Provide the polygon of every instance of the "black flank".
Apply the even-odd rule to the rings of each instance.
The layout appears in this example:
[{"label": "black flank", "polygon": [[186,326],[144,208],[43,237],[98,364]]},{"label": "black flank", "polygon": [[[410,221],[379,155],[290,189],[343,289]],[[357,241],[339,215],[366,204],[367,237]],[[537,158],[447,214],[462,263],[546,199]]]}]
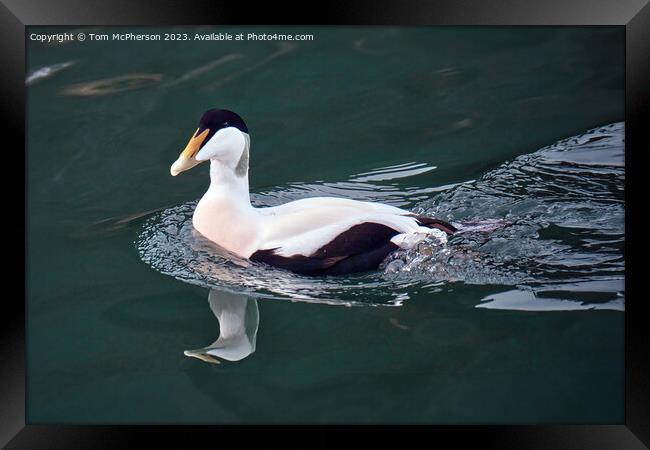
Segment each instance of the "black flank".
[{"label": "black flank", "polygon": [[389,240],[399,232],[385,225],[368,222],[353,226],[319,249],[309,256],[297,255],[286,257],[274,254],[274,249],[268,250],[260,250],[251,255],[250,260],[262,262],[297,273],[307,275],[339,275],[376,269],[386,256],[392,251],[399,248]]},{"label": "black flank", "polygon": [[[399,247],[389,240],[399,233],[391,227],[377,223],[367,222],[352,227],[339,235],[331,241],[317,250],[311,256],[295,255],[288,257],[281,256],[274,253],[275,249],[260,250],[251,255],[250,260],[264,263],[300,274],[307,275],[340,275],[377,269],[379,265],[387,255]],[[420,225],[441,230],[450,235],[457,231],[454,226],[442,220],[413,215]]]}]

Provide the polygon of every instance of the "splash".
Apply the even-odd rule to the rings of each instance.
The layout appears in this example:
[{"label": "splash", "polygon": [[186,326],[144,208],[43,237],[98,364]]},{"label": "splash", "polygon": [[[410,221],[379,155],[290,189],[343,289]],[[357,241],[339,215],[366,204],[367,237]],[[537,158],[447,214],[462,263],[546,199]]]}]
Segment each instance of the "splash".
[{"label": "splash", "polygon": [[[429,198],[416,204],[414,212],[451,221],[460,231],[448,239],[433,235],[414,244],[407,250],[398,250],[387,257],[378,271],[344,277],[305,277],[238,258],[203,238],[192,229],[191,218],[196,202],[191,202],[165,210],[149,219],[137,243],[141,258],[155,269],[185,282],[263,297],[348,305],[400,305],[413,289],[435,292],[452,283],[506,286],[504,292],[484,298],[476,307],[536,311],[605,309],[624,310],[624,123],[614,123],[559,142],[506,163],[477,180],[430,190]],[[363,200],[390,199],[393,204],[405,203],[423,193],[422,189],[385,190],[371,182],[434,169],[413,163],[402,166],[393,166],[354,176],[345,182],[290,186],[284,189],[252,194],[254,206],[272,206],[296,199],[327,193]]]}]

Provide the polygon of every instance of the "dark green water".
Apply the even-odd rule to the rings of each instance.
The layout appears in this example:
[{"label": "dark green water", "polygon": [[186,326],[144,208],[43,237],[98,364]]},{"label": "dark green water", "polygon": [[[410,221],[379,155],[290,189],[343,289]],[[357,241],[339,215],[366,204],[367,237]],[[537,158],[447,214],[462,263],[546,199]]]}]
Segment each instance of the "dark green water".
[{"label": "dark green water", "polygon": [[[456,282],[435,279],[399,284],[402,296],[397,304],[379,300],[390,288],[364,290],[370,281],[385,280],[381,273],[364,278],[354,297],[374,307],[258,298],[259,318],[255,352],[241,361],[211,365],[182,353],[210,344],[220,332],[207,300],[209,289],[163,275],[144,262],[137,245],[144,227],[158,219],[155,212],[198,199],[209,185],[205,166],[172,179],[168,169],[193,132],[202,111],[217,106],[238,111],[251,129],[250,187],[259,206],[323,193],[381,201],[457,219],[470,216],[532,218],[536,230],[514,251],[523,234],[495,237],[485,246],[508,242],[508,251],[532,260],[549,247],[562,265],[546,256],[536,273],[568,283],[605,283],[589,290],[561,288],[578,301],[607,301],[622,279],[622,243],[619,229],[598,225],[598,198],[620,205],[622,173],[610,168],[576,173],[565,160],[555,166],[571,170],[548,175],[548,163],[502,164],[595,127],[624,120],[624,32],[622,27],[542,28],[327,28],[295,29],[247,28],[240,31],[313,33],[313,42],[72,42],[50,45],[28,41],[27,215],[28,415],[29,423],[331,423],[335,422],[502,423],[610,423],[623,421],[624,366],[623,357],[624,314],[619,310],[544,308],[538,311],[476,307],[489,297],[513,290],[523,299],[522,281],[463,276]],[[570,186],[586,186],[540,203],[546,184],[558,183],[571,172]],[[427,170],[387,178],[385,168],[407,163]],[[453,185],[479,179],[489,177],[467,194]],[[47,76],[33,78],[39,68],[69,62]],[[128,31],[195,33],[196,29],[140,29]],[[65,29],[38,27],[27,33],[60,33]],[[593,154],[608,152],[607,139],[594,147]],[[470,215],[464,208],[471,202],[484,204]],[[113,33],[116,29],[77,29],[72,31]],[[554,216],[565,199],[573,202]],[[607,222],[620,224],[622,213]],[[600,261],[608,253],[616,263]],[[517,202],[506,202],[516,192]]]}]

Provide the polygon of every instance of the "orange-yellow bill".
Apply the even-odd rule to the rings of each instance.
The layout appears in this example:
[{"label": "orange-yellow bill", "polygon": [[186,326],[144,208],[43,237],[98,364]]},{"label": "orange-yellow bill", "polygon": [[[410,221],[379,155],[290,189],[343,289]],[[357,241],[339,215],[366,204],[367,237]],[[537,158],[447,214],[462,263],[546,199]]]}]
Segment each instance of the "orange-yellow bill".
[{"label": "orange-yellow bill", "polygon": [[204,141],[209,133],[210,129],[206,129],[199,133],[199,129],[197,129],[178,158],[171,167],[170,172],[173,177],[180,173],[193,167],[200,163],[195,157]]}]

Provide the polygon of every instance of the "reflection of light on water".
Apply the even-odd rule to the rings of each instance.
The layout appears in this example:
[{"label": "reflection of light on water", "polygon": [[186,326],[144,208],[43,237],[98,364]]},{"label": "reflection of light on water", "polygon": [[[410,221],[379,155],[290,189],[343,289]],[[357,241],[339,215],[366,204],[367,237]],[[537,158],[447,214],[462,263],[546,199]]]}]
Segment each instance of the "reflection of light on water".
[{"label": "reflection of light on water", "polygon": [[[61,95],[76,96],[93,96],[106,95],[144,88],[160,83],[163,79],[163,74],[159,73],[133,73],[70,85],[61,91]],[[234,72],[229,73],[219,80],[208,85],[205,89],[212,90],[232,81],[240,76],[257,69],[284,55],[292,52],[298,47],[293,43],[278,43],[274,51],[259,61],[255,62],[244,68]],[[188,71],[175,78],[166,75],[164,78],[169,81],[159,86],[166,87],[171,87],[197,78],[220,66],[242,59],[244,55],[237,53],[225,55]],[[63,69],[73,63],[62,63],[64,64],[51,66],[39,69],[28,77],[26,83],[30,84]]]},{"label": "reflection of light on water", "polygon": [[[542,310],[623,309],[624,183],[623,154],[624,124],[618,123],[596,129],[512,160],[478,179],[452,186],[417,203],[415,210],[430,216],[451,220],[462,229],[444,245],[434,239],[425,239],[408,250],[399,250],[390,255],[378,271],[341,277],[306,277],[264,265],[234,258],[193,231],[191,220],[196,201],[168,209],[149,219],[137,245],[143,260],[159,271],[190,283],[253,296],[345,305],[398,305],[407,300],[412,289],[434,294],[450,282],[518,287],[487,298],[479,307]],[[400,205],[412,203],[425,189],[370,183],[417,174],[430,167],[416,163],[404,163],[349,177],[349,181],[340,183],[294,184],[287,188],[251,194],[256,207],[272,206],[300,198],[329,195],[385,202]],[[615,292],[615,299],[598,294]]]},{"label": "reflection of light on water", "polygon": [[484,298],[480,304],[476,305],[477,308],[510,310],[529,311],[567,311],[590,310],[605,310],[624,311],[624,300],[622,296],[605,302],[587,302],[557,298],[539,297],[534,290],[530,290],[516,289],[494,294]]},{"label": "reflection of light on water", "polygon": [[204,65],[200,66],[189,71],[183,74],[177,78],[165,84],[165,86],[174,86],[181,83],[191,80],[200,76],[206,73],[219,66],[239,59],[244,56],[240,54],[230,54],[221,57]]},{"label": "reflection of light on water", "polygon": [[382,181],[391,180],[410,177],[428,172],[437,168],[434,166],[428,166],[424,163],[420,163],[412,162],[413,163],[400,164],[398,165],[385,167],[368,172],[355,175],[350,181],[357,182]]},{"label": "reflection of light on water", "polygon": [[[383,172],[385,169],[376,169],[369,173],[380,174],[374,180],[368,180],[364,174],[352,175],[348,181],[336,182],[292,183],[287,185],[251,194],[251,199],[254,204],[262,206],[276,206],[291,201],[307,197],[335,197],[352,198],[358,200],[380,202],[404,208],[418,208],[417,204],[425,200],[430,199],[432,195],[451,189],[460,184],[452,184],[432,187],[402,186],[392,181],[394,179],[405,178],[436,169],[428,166],[417,168],[423,171],[418,173],[408,171],[396,172]],[[383,181],[391,181],[390,183],[380,183]]]},{"label": "reflection of light on water", "polygon": [[206,89],[210,91],[222,86],[222,85],[226,84],[243,75],[266,65],[275,59],[284,55],[290,53],[296,49],[298,45],[285,42],[277,43],[276,51],[272,52],[264,59],[236,72],[229,74],[223,78],[206,86]]},{"label": "reflection of light on water", "polygon": [[42,67],[33,70],[27,75],[25,83],[29,86],[34,84],[46,78],[48,78],[65,69],[75,64],[75,61],[70,61]]},{"label": "reflection of light on water", "polygon": [[358,51],[362,53],[373,55],[378,55],[382,53],[378,51],[373,49],[369,49],[366,44],[366,37],[355,40],[353,43],[353,48]]},{"label": "reflection of light on water", "polygon": [[162,74],[146,74],[138,73],[134,74],[130,74],[71,85],[60,92],[64,95],[79,96],[89,96],[104,95],[131,90],[139,89],[161,81],[162,79]]}]

